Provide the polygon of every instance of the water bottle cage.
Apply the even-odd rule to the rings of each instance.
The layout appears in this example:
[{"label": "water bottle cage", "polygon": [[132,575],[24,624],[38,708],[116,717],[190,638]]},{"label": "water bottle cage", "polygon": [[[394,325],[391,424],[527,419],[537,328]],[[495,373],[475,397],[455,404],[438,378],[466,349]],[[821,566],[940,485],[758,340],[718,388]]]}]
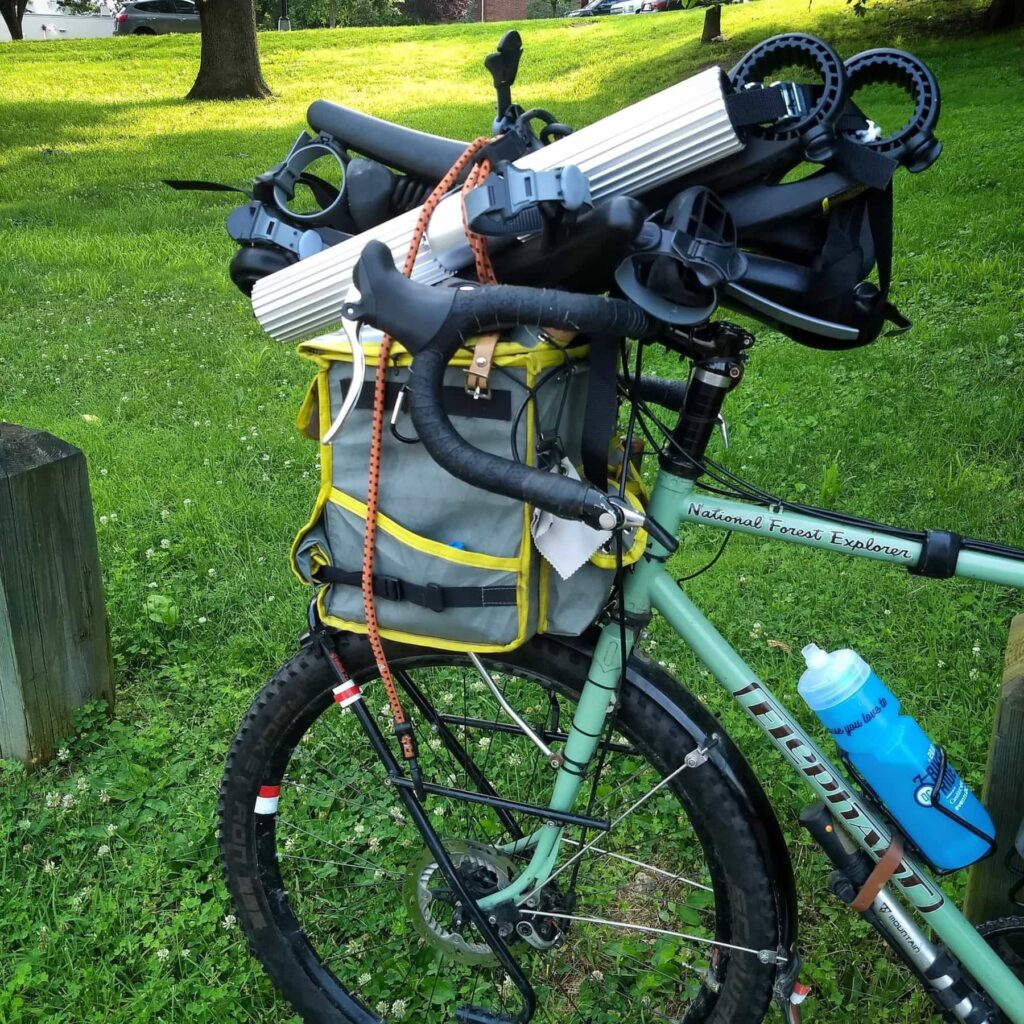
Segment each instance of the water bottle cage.
[{"label": "water bottle cage", "polygon": [[995,837],[989,835],[961,817],[949,808],[942,805],[941,800],[942,789],[949,769],[946,752],[940,745],[935,744],[939,760],[935,783],[932,785],[928,806],[932,809],[936,810],[989,845],[988,850],[977,860],[982,860],[991,856],[996,852],[997,844]]},{"label": "water bottle cage", "polygon": [[[995,837],[989,835],[961,817],[940,802],[942,785],[949,769],[946,752],[940,745],[935,745],[940,760],[936,776],[937,782],[933,785],[929,798],[928,807],[937,811],[988,844],[988,849],[978,860],[985,860],[996,852],[997,844]],[[905,846],[928,863],[933,872],[940,876],[955,873],[959,868],[951,871],[940,868],[901,830],[887,811],[885,803],[857,769],[845,751],[839,750],[839,756],[845,770],[869,801],[893,823]],[[1018,892],[1024,888],[1024,878],[1014,891]]]}]

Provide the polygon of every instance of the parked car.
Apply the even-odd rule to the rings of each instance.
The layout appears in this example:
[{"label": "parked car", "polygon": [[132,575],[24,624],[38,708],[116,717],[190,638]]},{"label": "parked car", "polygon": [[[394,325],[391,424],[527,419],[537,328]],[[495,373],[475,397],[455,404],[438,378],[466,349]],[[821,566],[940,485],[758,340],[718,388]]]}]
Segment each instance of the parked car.
[{"label": "parked car", "polygon": [[610,12],[613,15],[618,15],[635,14],[639,12],[643,0],[618,0],[612,6]]},{"label": "parked car", "polygon": [[680,9],[682,6],[682,0],[643,0],[638,13],[653,13]]},{"label": "parked car", "polygon": [[190,0],[128,0],[115,15],[114,34],[154,35],[158,34],[200,32],[200,19],[196,5]]},{"label": "parked car", "polygon": [[591,2],[580,8],[567,12],[566,17],[590,17],[611,14],[611,9],[618,0],[591,0]]}]

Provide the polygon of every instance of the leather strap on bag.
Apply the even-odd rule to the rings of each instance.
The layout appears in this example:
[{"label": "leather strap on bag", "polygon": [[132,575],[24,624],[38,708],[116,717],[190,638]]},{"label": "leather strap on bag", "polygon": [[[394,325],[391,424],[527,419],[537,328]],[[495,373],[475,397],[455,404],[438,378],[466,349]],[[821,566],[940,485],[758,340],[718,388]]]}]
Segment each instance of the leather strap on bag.
[{"label": "leather strap on bag", "polygon": [[861,914],[868,910],[881,890],[890,880],[902,862],[904,854],[904,847],[901,839],[898,835],[894,834],[890,845],[875,866],[851,904],[852,909]]},{"label": "leather strap on bag", "polygon": [[470,368],[466,370],[466,391],[476,398],[490,398],[490,376],[496,347],[500,338],[500,333],[489,333],[477,337]]}]

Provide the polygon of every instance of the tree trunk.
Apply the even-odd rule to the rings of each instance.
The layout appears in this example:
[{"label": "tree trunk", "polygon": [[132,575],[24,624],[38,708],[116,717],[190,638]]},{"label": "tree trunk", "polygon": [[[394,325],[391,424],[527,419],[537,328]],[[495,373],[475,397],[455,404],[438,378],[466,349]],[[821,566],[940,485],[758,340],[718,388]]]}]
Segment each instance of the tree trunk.
[{"label": "tree trunk", "polygon": [[1004,29],[1024,25],[1024,0],[993,0],[986,11],[984,19],[987,28],[991,30]]},{"label": "tree trunk", "polygon": [[198,76],[187,99],[225,99],[264,98],[270,96],[271,92],[262,75],[256,36],[255,10],[253,0],[198,0],[201,25],[201,58]]},{"label": "tree trunk", "polygon": [[709,43],[718,38],[721,34],[721,5],[715,4],[707,8],[706,12],[701,39],[701,43]]},{"label": "tree trunk", "polygon": [[336,28],[336,0],[329,0],[329,28]]},{"label": "tree trunk", "polygon": [[22,18],[27,7],[27,0],[0,0],[0,13],[10,33],[12,40],[23,40]]}]

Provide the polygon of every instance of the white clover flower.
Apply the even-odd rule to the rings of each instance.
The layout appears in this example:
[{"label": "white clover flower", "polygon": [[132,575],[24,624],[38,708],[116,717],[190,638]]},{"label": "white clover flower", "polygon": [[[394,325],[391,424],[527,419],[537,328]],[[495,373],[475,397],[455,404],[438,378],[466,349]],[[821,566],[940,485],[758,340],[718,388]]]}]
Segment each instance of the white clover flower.
[{"label": "white clover flower", "polygon": [[87,792],[89,788],[89,784],[87,780],[84,776],[80,776],[76,781],[76,787],[78,791],[82,793]]},{"label": "white clover flower", "polygon": [[404,817],[401,809],[396,806],[392,806],[388,812],[390,817],[397,822],[401,822]]},{"label": "white clover flower", "polygon": [[50,875],[56,871],[57,867],[54,861],[50,859],[46,859],[43,861],[42,868],[43,872]]},{"label": "white clover flower", "polygon": [[70,810],[75,806],[76,802],[74,796],[70,794],[64,794],[61,799],[61,808],[64,810]]},{"label": "white clover flower", "polygon": [[237,923],[236,915],[228,913],[220,922],[221,926],[224,930],[229,930],[235,927]]},{"label": "white clover flower", "polygon": [[507,760],[508,764],[515,767],[522,764],[522,756],[517,752],[512,752],[507,755]]},{"label": "white clover flower", "polygon": [[101,844],[97,849],[97,855],[101,857],[109,855],[110,851],[110,847],[106,844]]},{"label": "white clover flower", "polygon": [[102,789],[99,794],[98,798],[100,803],[105,805],[109,803],[110,799],[108,792],[104,789]]},{"label": "white clover flower", "polygon": [[373,834],[368,841],[368,848],[370,851],[375,853],[380,851],[381,846],[381,842],[379,837]]},{"label": "white clover flower", "polygon": [[981,652],[981,648],[979,644],[975,643],[975,644],[972,648],[972,654],[976,657],[980,656]]},{"label": "white clover flower", "polygon": [[486,684],[482,681],[478,680],[471,685],[471,690],[475,692],[483,692],[486,688]]},{"label": "white clover flower", "polygon": [[113,823],[109,823],[106,828],[106,834],[109,836],[113,836],[116,832],[118,828],[117,824]]},{"label": "white clover flower", "polygon": [[102,468],[98,471],[101,477],[105,477],[108,475],[108,471],[106,468]]},{"label": "white clover flower", "polygon": [[428,745],[432,751],[436,752],[440,751],[443,747],[443,742],[439,738],[433,737],[428,741]]},{"label": "white clover flower", "polygon": [[389,1004],[385,1001],[379,1001],[375,1007],[375,1011],[381,1018],[388,1012]]},{"label": "white clover flower", "polygon": [[160,517],[162,521],[166,521],[171,515],[170,509],[163,508],[160,513]]},{"label": "white clover flower", "polygon": [[181,954],[182,958],[186,959],[190,958],[191,954],[191,950],[186,947],[181,950]]},{"label": "white clover flower", "polygon": [[407,1007],[407,1001],[403,999],[397,999],[392,1004],[391,1008],[392,1016],[397,1020],[403,1019],[405,1015]]},{"label": "white clover flower", "polygon": [[940,669],[944,668],[946,663],[942,660],[940,659],[938,660],[937,661],[937,667]]},{"label": "white clover flower", "polygon": [[45,801],[47,808],[51,808],[51,809],[59,807],[61,802],[61,796],[57,791],[46,793]]},{"label": "white clover flower", "polygon": [[216,569],[210,567],[207,571],[207,575],[211,578],[216,576]]},{"label": "white clover flower", "polygon": [[976,680],[979,676],[979,671],[975,668],[971,668],[968,673],[970,680]]},{"label": "white clover flower", "polygon": [[106,525],[110,518],[106,515],[99,515],[99,521],[100,525]]},{"label": "white clover flower", "polygon": [[284,844],[284,848],[286,852],[291,852],[295,848],[296,842],[295,838],[293,836],[289,836],[286,840]]},{"label": "white clover flower", "polygon": [[193,503],[193,499],[189,498],[184,498],[183,503],[184,507],[190,507]]},{"label": "white clover flower", "polygon": [[353,830],[356,835],[362,835],[366,830],[365,825],[360,822],[355,825]]},{"label": "white clover flower", "polygon": [[453,692],[447,691],[443,693],[441,699],[443,704],[450,705],[454,702],[455,698]]},{"label": "white clover flower", "polygon": [[595,981],[600,983],[604,980],[604,976],[603,972],[599,969],[594,969],[590,975],[591,979]]},{"label": "white clover flower", "polygon": [[197,623],[201,625],[206,624],[208,620],[206,616],[201,616],[197,618]]},{"label": "white clover flower", "polygon": [[884,614],[885,616],[889,616],[892,614],[892,610],[888,608],[884,608]]},{"label": "white clover flower", "polygon": [[154,557],[156,553],[154,548],[151,547],[146,549],[145,554],[145,558],[148,560]]},{"label": "white clover flower", "polygon": [[109,514],[110,521],[115,522],[118,520],[118,514],[113,512]]},{"label": "white clover flower", "polygon": [[478,740],[478,744],[481,748],[486,749],[490,746],[492,741],[490,736],[483,736]]},{"label": "white clover flower", "polygon": [[170,955],[170,950],[166,948],[162,948],[156,951],[156,956],[159,961],[164,961],[168,959]]},{"label": "white clover flower", "polygon": [[158,585],[156,582],[151,582],[147,584],[148,588],[149,589],[153,590],[157,589]]},{"label": "white clover flower", "polygon": [[264,452],[261,456],[261,461],[266,462],[270,461],[270,455]]},{"label": "white clover flower", "polygon": [[171,547],[171,543],[169,539],[165,538],[160,540],[160,547],[165,550],[169,549]]},{"label": "white clover flower", "polygon": [[56,757],[59,763],[67,763],[70,759],[70,753],[67,747],[61,747],[57,752]]},{"label": "white clover flower", "polygon": [[434,816],[441,818],[445,816],[445,808],[438,805],[433,812]]},{"label": "white clover flower", "polygon": [[17,826],[20,830],[26,830],[30,828],[32,823],[28,818],[24,818],[18,821]]}]

